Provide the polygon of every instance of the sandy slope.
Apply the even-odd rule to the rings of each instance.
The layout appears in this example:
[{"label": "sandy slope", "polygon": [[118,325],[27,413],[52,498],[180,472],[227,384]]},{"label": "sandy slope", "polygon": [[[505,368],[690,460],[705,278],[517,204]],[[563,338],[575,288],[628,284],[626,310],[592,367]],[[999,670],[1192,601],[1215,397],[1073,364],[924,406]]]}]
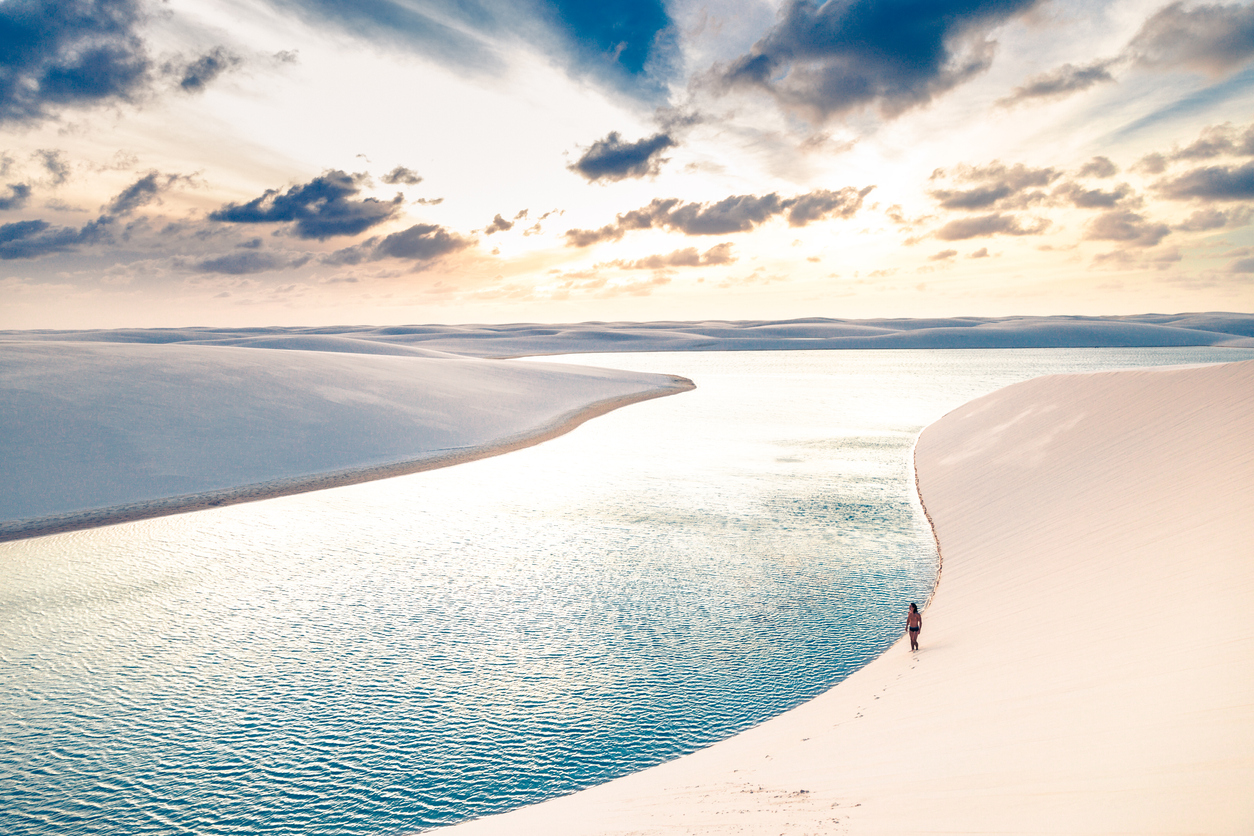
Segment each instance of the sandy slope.
[{"label": "sandy slope", "polygon": [[691,388],[690,382],[666,376],[568,366],[459,358],[166,344],[0,341],[0,540],[320,488],[450,464],[538,442],[618,405]]},{"label": "sandy slope", "polygon": [[826,695],[719,745],[591,790],[453,828],[450,834],[788,834],[855,833],[1246,834],[1254,832],[1254,656],[1248,624],[1254,588],[1254,361],[1220,366],[1046,377],[1013,386],[965,405],[925,430],[916,449],[920,485],[945,557],[942,578],[926,618],[922,652],[911,654],[903,641]]}]

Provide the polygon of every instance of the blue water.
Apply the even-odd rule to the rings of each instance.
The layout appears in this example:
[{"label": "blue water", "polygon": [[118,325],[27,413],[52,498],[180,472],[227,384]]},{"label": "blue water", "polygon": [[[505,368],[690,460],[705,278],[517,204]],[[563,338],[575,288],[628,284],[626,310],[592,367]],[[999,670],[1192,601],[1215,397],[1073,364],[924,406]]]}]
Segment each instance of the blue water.
[{"label": "blue water", "polygon": [[582,356],[570,361],[681,374],[697,381],[697,391],[627,407],[537,447],[450,469],[241,506],[0,545],[0,833],[392,834],[412,832],[570,792],[707,745],[819,694],[877,655],[899,635],[906,601],[927,599],[936,575],[936,555],[913,498],[909,453],[918,430],[951,408],[1010,382],[1049,372],[1252,358],[1254,351],[1207,349],[785,352]]}]

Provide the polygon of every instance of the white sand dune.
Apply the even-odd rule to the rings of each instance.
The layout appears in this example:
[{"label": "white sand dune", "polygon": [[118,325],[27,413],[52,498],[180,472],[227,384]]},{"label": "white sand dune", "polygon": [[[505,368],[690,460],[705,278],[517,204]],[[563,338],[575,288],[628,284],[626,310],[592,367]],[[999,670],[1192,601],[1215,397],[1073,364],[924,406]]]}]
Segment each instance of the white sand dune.
[{"label": "white sand dune", "polygon": [[112,342],[0,341],[0,539],[10,539],[343,484],[455,463],[542,441],[596,414],[634,401],[691,388],[690,382],[674,377],[550,364],[345,352],[344,348],[320,351]]},{"label": "white sand dune", "polygon": [[1248,618],[1254,595],[1254,361],[1216,366],[1045,377],[1006,388],[958,409],[924,431],[915,450],[919,485],[943,551],[943,575],[925,618],[921,652],[911,654],[904,640],[830,692],[736,737],[669,763],[569,796],[448,829],[451,836],[490,834],[989,834],[1254,834],[1254,656]]},{"label": "white sand dune", "polygon": [[1254,347],[1254,313],[1188,313],[1101,317],[1082,316],[847,320],[812,318],[783,321],[620,322],[616,323],[388,326],[324,327],[127,329],[107,331],[78,331],[0,332],[0,338],[157,343],[187,342],[205,345],[228,345],[367,353],[450,354],[498,358],[531,355],[626,351],[948,348],[1002,348],[1208,346]]},{"label": "white sand dune", "polygon": [[865,320],[802,319],[789,321],[612,323],[357,327],[189,328],[0,332],[0,541],[325,487],[445,465],[538,442],[612,407],[692,386],[669,377],[471,360],[572,352],[850,348],[1221,345],[1254,347],[1254,314],[1212,313],[1118,317],[1038,317]]}]

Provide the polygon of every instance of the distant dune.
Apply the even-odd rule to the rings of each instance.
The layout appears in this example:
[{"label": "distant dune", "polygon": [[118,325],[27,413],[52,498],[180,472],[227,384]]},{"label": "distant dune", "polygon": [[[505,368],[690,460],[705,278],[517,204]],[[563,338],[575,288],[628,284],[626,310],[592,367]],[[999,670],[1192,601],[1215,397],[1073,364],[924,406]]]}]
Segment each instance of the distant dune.
[{"label": "distant dune", "polygon": [[158,343],[186,343],[362,353],[390,353],[420,356],[455,355],[498,358],[531,355],[624,351],[946,348],[1000,348],[1214,346],[1254,347],[1254,313],[1192,313],[1169,315],[1152,314],[1117,317],[1033,317],[841,320],[819,318],[779,321],[611,323],[596,322],[561,325],[515,324],[501,325],[278,328],[228,329],[200,328],[75,331],[0,332],[0,339]]},{"label": "distant dune", "polygon": [[1197,313],[1116,317],[1052,317],[619,323],[356,327],[192,328],[0,332],[0,540],[309,490],[441,466],[537,442],[615,406],[680,390],[692,383],[667,377],[505,361],[499,358],[588,352],[831,349],[1200,346],[1254,347],[1254,313]]}]

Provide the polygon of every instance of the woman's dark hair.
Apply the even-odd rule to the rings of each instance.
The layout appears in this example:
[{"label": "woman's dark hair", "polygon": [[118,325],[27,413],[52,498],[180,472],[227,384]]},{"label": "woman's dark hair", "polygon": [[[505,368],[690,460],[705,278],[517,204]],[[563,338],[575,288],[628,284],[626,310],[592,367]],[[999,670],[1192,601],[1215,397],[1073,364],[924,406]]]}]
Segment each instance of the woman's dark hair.
[{"label": "woman's dark hair", "polygon": [[910,604],[911,610],[911,611],[916,612],[918,611],[917,605],[913,602]]}]

